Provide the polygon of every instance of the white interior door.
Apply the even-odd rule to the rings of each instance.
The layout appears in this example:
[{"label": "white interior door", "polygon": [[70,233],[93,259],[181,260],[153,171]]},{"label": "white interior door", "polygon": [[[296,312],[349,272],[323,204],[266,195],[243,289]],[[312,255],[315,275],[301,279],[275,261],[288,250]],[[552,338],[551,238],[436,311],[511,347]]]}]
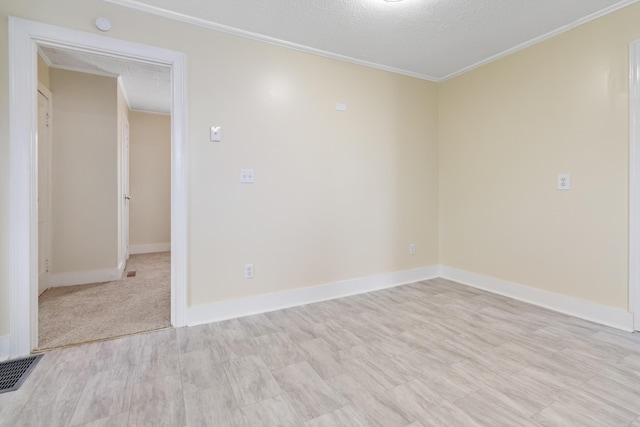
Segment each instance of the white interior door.
[{"label": "white interior door", "polygon": [[123,119],[122,133],[123,131],[122,170],[123,199],[122,220],[122,232],[123,252],[125,260],[129,260],[129,216],[130,194],[129,178],[130,172],[129,156],[130,151],[129,132],[129,122],[125,115]]},{"label": "white interior door", "polygon": [[41,86],[38,91],[38,138],[37,142],[38,152],[38,295],[47,289],[49,282],[49,275],[51,252],[51,202],[50,189],[51,141],[52,136],[51,129],[51,94],[46,88]]}]

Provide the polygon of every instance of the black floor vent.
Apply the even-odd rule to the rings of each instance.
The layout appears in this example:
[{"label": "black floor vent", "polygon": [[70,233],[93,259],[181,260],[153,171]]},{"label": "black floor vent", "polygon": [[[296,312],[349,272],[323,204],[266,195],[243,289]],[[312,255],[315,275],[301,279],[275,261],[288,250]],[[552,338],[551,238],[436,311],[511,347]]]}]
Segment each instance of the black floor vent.
[{"label": "black floor vent", "polygon": [[16,390],[20,387],[37,364],[42,355],[36,355],[23,358],[0,362],[0,393],[8,392]]}]

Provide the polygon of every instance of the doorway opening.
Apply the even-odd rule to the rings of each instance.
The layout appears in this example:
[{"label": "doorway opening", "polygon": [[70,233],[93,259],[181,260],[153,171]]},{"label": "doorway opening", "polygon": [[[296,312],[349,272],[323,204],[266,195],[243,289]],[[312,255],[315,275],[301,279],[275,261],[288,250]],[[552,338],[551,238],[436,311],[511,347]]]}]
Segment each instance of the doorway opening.
[{"label": "doorway opening", "polygon": [[[49,88],[54,100],[52,145],[40,130],[38,140],[38,153],[46,153],[51,146],[51,161],[39,154],[38,171],[52,170],[51,174],[40,173],[38,179],[39,235],[50,236],[52,252],[45,257],[43,239],[39,237],[39,283],[38,350],[42,350],[170,327],[170,237],[171,129],[171,70],[167,67],[64,49],[38,46],[38,84]],[[38,114],[38,129],[52,129],[51,115]],[[43,221],[42,207],[48,199],[51,192],[51,222]],[[41,229],[50,224],[50,232]]]},{"label": "doorway opening", "polygon": [[37,50],[42,47],[63,49],[108,57],[117,60],[128,60],[150,65],[168,67],[171,75],[171,243],[171,324],[176,327],[186,325],[186,230],[185,115],[184,93],[185,89],[184,57],[182,53],[16,18],[9,17],[9,57],[11,86],[10,91],[10,253],[10,357],[28,354],[38,346],[38,218],[37,69]]},{"label": "doorway opening", "polygon": [[46,86],[39,82],[38,87],[38,189],[38,295],[49,287],[49,264],[51,257],[51,159],[52,133],[52,93]]}]

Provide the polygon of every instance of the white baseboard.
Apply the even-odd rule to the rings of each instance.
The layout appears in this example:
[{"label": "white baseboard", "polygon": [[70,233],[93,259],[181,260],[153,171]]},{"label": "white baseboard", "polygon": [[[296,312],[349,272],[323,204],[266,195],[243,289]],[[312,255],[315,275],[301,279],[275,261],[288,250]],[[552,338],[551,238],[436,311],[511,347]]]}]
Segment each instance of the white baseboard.
[{"label": "white baseboard", "polygon": [[439,266],[432,266],[349,280],[299,289],[216,303],[189,307],[187,314],[187,324],[191,326],[235,318],[328,300],[369,292],[439,277]]},{"label": "white baseboard", "polygon": [[49,280],[49,287],[67,286],[85,284],[105,282],[113,281],[121,278],[124,266],[119,267],[121,268],[98,270],[59,273],[51,274]]},{"label": "white baseboard", "polygon": [[0,336],[0,361],[3,361],[8,359],[10,355],[9,349],[10,343],[10,336],[6,335],[8,336]]},{"label": "white baseboard", "polygon": [[125,260],[121,261],[118,266],[116,275],[118,279],[121,279],[126,268],[127,261]]},{"label": "white baseboard", "polygon": [[157,243],[137,245],[131,245],[129,248],[129,254],[140,254],[162,252],[167,252],[171,250],[171,242],[165,243]]},{"label": "white baseboard", "polygon": [[633,315],[629,312],[566,296],[478,274],[450,267],[441,266],[440,273],[441,277],[466,285],[536,305],[566,314],[629,332],[633,332]]}]

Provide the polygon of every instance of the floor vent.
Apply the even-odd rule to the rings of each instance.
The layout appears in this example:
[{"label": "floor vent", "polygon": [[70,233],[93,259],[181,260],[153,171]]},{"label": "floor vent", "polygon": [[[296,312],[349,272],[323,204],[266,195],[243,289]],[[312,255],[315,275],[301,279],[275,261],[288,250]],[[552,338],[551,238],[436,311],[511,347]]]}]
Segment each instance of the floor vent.
[{"label": "floor vent", "polygon": [[42,355],[36,355],[23,358],[0,362],[0,393],[10,392],[19,389],[19,388],[37,364]]},{"label": "floor vent", "polygon": [[135,277],[136,275],[136,271],[128,271],[126,277]]}]

